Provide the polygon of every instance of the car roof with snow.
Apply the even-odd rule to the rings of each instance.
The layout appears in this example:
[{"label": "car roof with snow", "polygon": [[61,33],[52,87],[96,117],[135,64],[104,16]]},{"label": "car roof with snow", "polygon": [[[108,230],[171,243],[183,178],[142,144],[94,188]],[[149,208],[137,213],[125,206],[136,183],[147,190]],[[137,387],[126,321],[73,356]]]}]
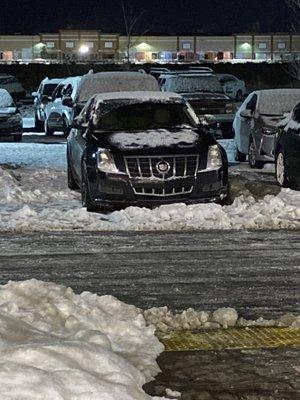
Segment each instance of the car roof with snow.
[{"label": "car roof with snow", "polygon": [[89,100],[93,96],[98,93],[124,92],[131,91],[154,91],[159,92],[160,90],[159,86],[155,78],[150,75],[138,72],[102,72],[98,73],[89,73],[82,78],[76,98],[77,103],[83,103]]},{"label": "car roof with snow", "polygon": [[256,94],[259,98],[258,105],[258,110],[261,114],[270,115],[282,115],[285,113],[290,112],[293,108],[300,100],[300,89],[283,88],[285,89],[269,89],[256,91],[251,94],[252,95]]},{"label": "car roof with snow", "polygon": [[132,101],[130,100],[135,100],[138,102],[184,102],[183,98],[179,94],[170,92],[164,92],[142,91],[137,91],[131,92],[117,92],[98,94],[94,96],[96,103],[102,103],[107,101],[122,100],[126,101],[127,100]]}]

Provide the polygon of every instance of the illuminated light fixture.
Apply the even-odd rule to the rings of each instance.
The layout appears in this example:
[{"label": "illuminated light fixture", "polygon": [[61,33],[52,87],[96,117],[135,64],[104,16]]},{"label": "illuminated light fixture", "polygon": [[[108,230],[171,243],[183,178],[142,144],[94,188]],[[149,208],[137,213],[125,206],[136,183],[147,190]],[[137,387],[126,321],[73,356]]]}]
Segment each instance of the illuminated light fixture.
[{"label": "illuminated light fixture", "polygon": [[241,47],[242,49],[247,50],[251,49],[251,45],[248,43],[246,42],[242,44]]},{"label": "illuminated light fixture", "polygon": [[142,51],[149,51],[151,48],[152,47],[148,44],[144,42],[139,44],[135,47],[139,50]]},{"label": "illuminated light fixture", "polygon": [[86,45],[84,44],[80,46],[79,50],[80,54],[87,54],[89,51],[89,47]]}]

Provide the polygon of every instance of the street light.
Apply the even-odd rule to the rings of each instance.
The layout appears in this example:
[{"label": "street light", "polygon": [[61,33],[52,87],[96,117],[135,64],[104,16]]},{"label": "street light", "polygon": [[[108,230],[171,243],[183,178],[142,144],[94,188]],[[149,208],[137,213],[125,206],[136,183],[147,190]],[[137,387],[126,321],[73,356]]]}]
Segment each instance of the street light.
[{"label": "street light", "polygon": [[86,45],[84,44],[80,46],[79,50],[80,54],[81,54],[83,55],[88,53],[89,51],[89,47]]}]

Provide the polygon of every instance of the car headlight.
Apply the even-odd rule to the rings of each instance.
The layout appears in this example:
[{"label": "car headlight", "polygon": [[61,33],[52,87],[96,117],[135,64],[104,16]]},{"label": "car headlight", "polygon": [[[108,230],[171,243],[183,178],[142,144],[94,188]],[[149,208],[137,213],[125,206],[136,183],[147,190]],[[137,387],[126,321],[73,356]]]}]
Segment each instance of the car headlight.
[{"label": "car headlight", "polygon": [[235,107],[233,103],[226,103],[225,108],[227,114],[231,114],[234,113],[235,109]]},{"label": "car headlight", "polygon": [[112,154],[109,150],[103,149],[98,149],[97,156],[97,162],[98,170],[105,173],[117,173],[118,171]]},{"label": "car headlight", "polygon": [[212,170],[218,169],[222,167],[222,165],[223,165],[221,152],[218,145],[211,145],[213,146],[209,146],[208,150],[207,165],[207,169]]},{"label": "car headlight", "polygon": [[275,130],[265,127],[262,127],[262,133],[266,135],[272,135],[276,133]]}]

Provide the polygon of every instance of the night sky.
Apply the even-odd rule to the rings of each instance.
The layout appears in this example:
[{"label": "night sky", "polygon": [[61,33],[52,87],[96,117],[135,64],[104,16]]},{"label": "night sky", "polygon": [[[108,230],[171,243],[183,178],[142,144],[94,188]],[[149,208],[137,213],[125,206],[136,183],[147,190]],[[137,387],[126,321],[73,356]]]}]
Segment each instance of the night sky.
[{"label": "night sky", "polygon": [[[144,33],[146,30],[150,33],[182,34],[187,33],[195,34],[208,33],[230,33],[250,31],[262,32],[289,31],[289,12],[283,0],[125,0],[125,3],[132,6],[137,14],[144,10],[144,14],[137,27],[137,33]],[[0,32],[5,34],[17,32],[24,33],[54,32],[61,28],[99,29],[103,32],[124,32],[124,26],[120,0],[29,0],[0,0],[1,11],[0,16]]]}]

